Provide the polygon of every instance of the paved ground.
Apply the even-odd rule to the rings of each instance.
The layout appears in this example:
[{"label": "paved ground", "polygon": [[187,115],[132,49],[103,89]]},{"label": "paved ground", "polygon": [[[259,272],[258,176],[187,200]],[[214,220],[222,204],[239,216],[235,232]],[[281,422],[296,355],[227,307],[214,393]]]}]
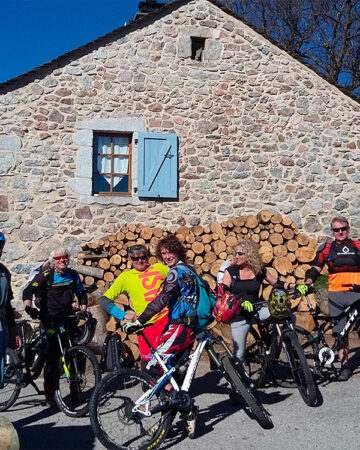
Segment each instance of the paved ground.
[{"label": "paved ground", "polygon": [[[167,440],[161,448],[165,449],[186,450],[196,445],[197,450],[228,449],[290,449],[294,450],[315,449],[350,449],[359,448],[360,425],[359,418],[360,380],[360,357],[352,356],[352,365],[356,368],[354,376],[347,383],[333,382],[320,383],[317,407],[309,407],[304,404],[297,390],[293,388],[275,387],[268,388],[262,391],[261,398],[265,406],[271,414],[275,427],[271,430],[264,430],[239,407],[232,407],[228,400],[228,386],[215,372],[208,372],[208,362],[201,362],[196,380],[193,385],[193,394],[200,409],[198,435],[196,440],[190,441],[187,437],[181,421],[175,424],[176,438]],[[20,398],[10,411],[1,414],[12,421],[19,435],[21,446],[23,450],[54,449],[66,449],[75,450],[92,449],[99,450],[103,448],[95,438],[92,432],[88,417],[77,419],[70,419],[57,410],[45,407],[41,404],[39,396],[35,395],[32,387],[21,392]]]}]

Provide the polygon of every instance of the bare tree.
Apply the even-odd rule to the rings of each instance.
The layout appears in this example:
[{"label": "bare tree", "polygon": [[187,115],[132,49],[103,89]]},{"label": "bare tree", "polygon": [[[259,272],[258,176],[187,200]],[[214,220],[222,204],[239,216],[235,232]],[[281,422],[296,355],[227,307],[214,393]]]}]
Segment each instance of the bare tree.
[{"label": "bare tree", "polygon": [[340,84],[348,91],[360,95],[360,0],[223,0],[222,3],[239,15],[262,32],[271,37],[289,51],[302,58],[328,77],[330,81]]}]

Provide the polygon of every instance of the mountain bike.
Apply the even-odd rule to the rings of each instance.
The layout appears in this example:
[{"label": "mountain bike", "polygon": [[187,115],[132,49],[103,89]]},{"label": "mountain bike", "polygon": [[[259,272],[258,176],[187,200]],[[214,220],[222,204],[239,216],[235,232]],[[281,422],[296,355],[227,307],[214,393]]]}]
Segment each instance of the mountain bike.
[{"label": "mountain bike", "polygon": [[26,327],[28,323],[35,321],[23,319],[15,321],[21,326],[22,346],[18,353],[7,347],[5,365],[5,382],[4,389],[0,390],[0,411],[4,411],[12,406],[19,396],[21,389],[29,385],[33,386],[38,394],[43,394],[36,385],[35,381],[40,375],[45,364],[48,340],[52,336],[56,337],[60,349],[59,370],[59,383],[54,395],[57,406],[68,416],[79,417],[87,413],[89,408],[89,401],[94,388],[101,378],[100,366],[92,351],[83,346],[72,346],[70,335],[62,324],[55,328],[45,330],[35,329],[27,339]]},{"label": "mountain bike", "polygon": [[[176,355],[167,355],[163,357],[152,348],[143,332],[148,325],[140,327],[131,327],[127,333],[138,333],[145,339],[152,350],[152,354],[164,372],[157,381],[146,373],[131,369],[126,369],[109,374],[96,387],[90,402],[90,420],[95,435],[104,446],[109,449],[122,449],[126,448],[139,449],[156,448],[163,442],[178,412],[182,415],[188,414],[193,409],[193,400],[189,394],[189,389],[197,368],[202,352],[206,350],[213,363],[240,396],[254,417],[263,428],[268,429],[274,427],[269,415],[257,397],[252,383],[244,371],[240,362],[236,361],[222,337],[214,337],[209,330],[202,330],[196,337],[197,346],[193,353],[189,354],[186,350]],[[223,353],[218,353],[215,349],[218,343],[223,347]],[[172,386],[172,391],[168,392],[165,387],[170,382]]]},{"label": "mountain bike", "polygon": [[296,384],[302,398],[308,406],[314,405],[316,400],[316,389],[314,380],[302,347],[295,331],[290,313],[288,316],[282,319],[277,319],[270,317],[267,321],[263,322],[259,320],[258,315],[255,315],[256,327],[251,326],[249,333],[249,344],[245,353],[245,366],[246,370],[256,387],[263,387],[270,380],[276,381],[276,368],[290,369],[290,375],[292,379]]},{"label": "mountain bike", "polygon": [[[336,321],[348,315],[348,319],[342,331],[334,337],[333,345],[329,345],[327,341],[327,332],[331,330],[334,319],[317,312],[312,306],[309,296],[305,295],[310,314],[313,318],[315,325],[314,331],[310,332],[299,326],[296,326],[295,329],[299,336],[302,347],[312,367],[313,372],[315,376],[319,377],[323,376],[325,366],[331,367],[336,374],[337,370],[334,364],[335,357],[335,353],[347,339],[350,332],[353,326],[356,328],[359,334],[360,328],[360,292],[359,295],[359,300],[346,308],[341,315],[336,318]],[[345,287],[351,287],[356,289],[360,288],[358,285],[342,285]],[[316,289],[310,287],[308,293],[315,293]]]}]

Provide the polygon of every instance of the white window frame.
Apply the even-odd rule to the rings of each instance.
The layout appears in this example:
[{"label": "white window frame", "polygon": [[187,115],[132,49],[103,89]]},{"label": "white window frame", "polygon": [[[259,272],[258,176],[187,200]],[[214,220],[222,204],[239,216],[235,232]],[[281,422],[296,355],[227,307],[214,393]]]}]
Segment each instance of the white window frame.
[{"label": "white window frame", "polygon": [[[77,147],[77,159],[76,178],[72,179],[68,181],[68,187],[74,192],[80,195],[80,203],[87,204],[94,204],[137,205],[145,203],[139,199],[136,193],[137,188],[138,160],[138,133],[145,130],[145,123],[143,119],[109,119],[107,120],[92,120],[80,122],[76,125],[78,130],[74,137],[74,143]],[[120,193],[118,195],[110,195],[92,194],[93,178],[93,159],[94,152],[93,145],[95,133],[119,133],[132,134],[132,144],[131,165],[132,169],[131,184],[131,195],[124,196]]]}]

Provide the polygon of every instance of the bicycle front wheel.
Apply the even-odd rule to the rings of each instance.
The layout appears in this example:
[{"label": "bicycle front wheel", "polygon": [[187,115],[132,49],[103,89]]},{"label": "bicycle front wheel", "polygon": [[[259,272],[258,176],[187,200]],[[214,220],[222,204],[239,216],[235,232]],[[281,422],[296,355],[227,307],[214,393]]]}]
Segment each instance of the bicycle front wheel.
[{"label": "bicycle front wheel", "polygon": [[0,411],[4,411],[11,407],[15,402],[19,396],[21,390],[21,386],[20,381],[22,377],[22,370],[20,366],[20,361],[18,356],[15,351],[7,347],[6,351],[4,373],[4,387],[0,391]]},{"label": "bicycle front wheel", "polygon": [[247,347],[245,353],[245,362],[246,370],[249,376],[256,387],[262,387],[266,384],[267,376],[268,356],[266,352],[267,350],[264,343],[259,335],[255,329],[252,326],[249,331],[248,338],[249,345]]},{"label": "bicycle front wheel", "polygon": [[282,337],[283,343],[286,349],[286,352],[293,377],[297,385],[299,391],[305,403],[310,406],[314,405],[316,400],[316,389],[314,380],[303,350],[296,334],[292,329],[284,333]]},{"label": "bicycle front wheel", "polygon": [[295,328],[300,344],[303,350],[309,366],[312,370],[314,375],[316,376],[320,375],[321,371],[320,363],[318,355],[320,350],[318,340],[320,336],[314,337],[312,333],[301,327],[296,325]]},{"label": "bicycle front wheel", "polygon": [[95,435],[102,444],[108,449],[155,449],[163,442],[171,426],[173,418],[173,413],[166,401],[167,397],[163,389],[156,391],[151,400],[142,407],[144,411],[137,412],[133,411],[136,401],[149,389],[153,387],[156,383],[151,377],[144,373],[134,370],[123,370],[107,375],[96,387],[90,403],[90,415],[91,425]]},{"label": "bicycle front wheel", "polygon": [[252,412],[255,417],[257,421],[263,428],[268,429],[273,428],[273,423],[268,412],[266,410],[260,401],[257,397],[255,392],[242,378],[236,368],[232,360],[226,355],[222,360],[223,367],[228,376],[231,383],[233,387],[241,396],[244,401],[248,406]]},{"label": "bicycle front wheel", "polygon": [[64,360],[60,359],[60,367],[59,384],[58,388],[55,392],[55,400],[58,406],[66,415],[74,417],[79,417],[84,415],[88,412],[90,399],[96,384],[101,380],[101,372],[99,364],[93,352],[85,347],[79,346],[75,346],[66,350]]}]

